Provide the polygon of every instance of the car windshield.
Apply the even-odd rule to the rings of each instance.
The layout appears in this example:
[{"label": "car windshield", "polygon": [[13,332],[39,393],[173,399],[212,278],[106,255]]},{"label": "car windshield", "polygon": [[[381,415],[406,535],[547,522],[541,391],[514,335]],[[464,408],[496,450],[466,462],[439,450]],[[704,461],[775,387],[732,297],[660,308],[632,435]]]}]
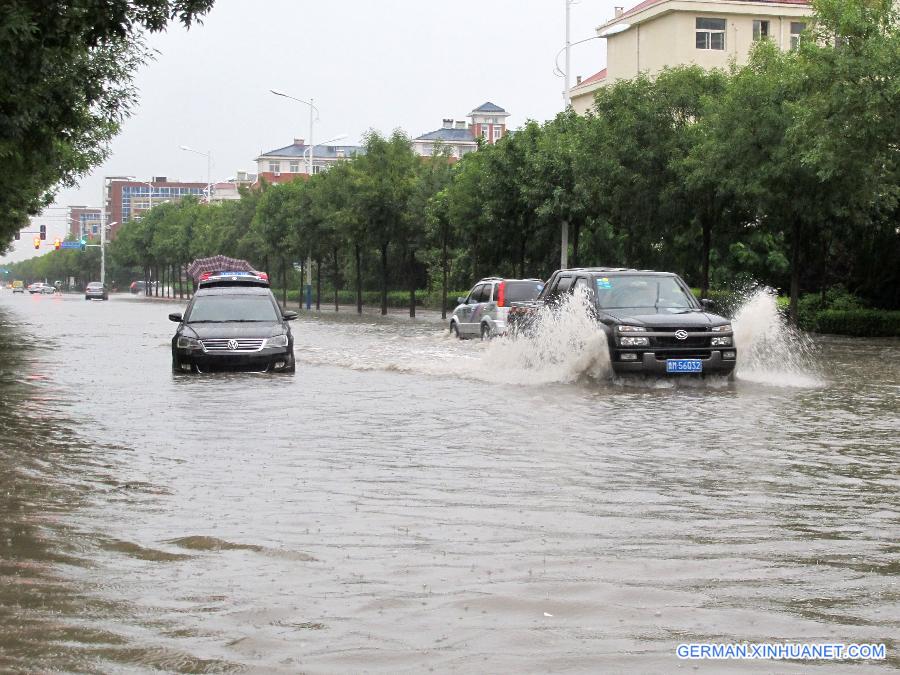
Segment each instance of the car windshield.
[{"label": "car windshield", "polygon": [[199,296],[195,298],[194,303],[186,319],[186,323],[217,322],[251,322],[255,321],[266,322],[279,321],[273,302],[266,296],[262,295],[230,294],[222,295]]},{"label": "car windshield", "polygon": [[597,303],[600,309],[647,308],[662,309],[670,311],[689,310],[697,309],[697,306],[674,277],[659,275],[611,275],[596,278]]}]

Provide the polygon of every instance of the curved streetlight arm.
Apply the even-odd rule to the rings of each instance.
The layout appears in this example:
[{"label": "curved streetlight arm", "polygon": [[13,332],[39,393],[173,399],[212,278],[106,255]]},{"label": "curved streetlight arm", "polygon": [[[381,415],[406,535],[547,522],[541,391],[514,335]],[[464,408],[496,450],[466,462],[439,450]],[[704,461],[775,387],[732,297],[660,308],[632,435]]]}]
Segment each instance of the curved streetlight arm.
[{"label": "curved streetlight arm", "polygon": [[[558,77],[565,77],[565,74],[559,65],[558,60],[560,55],[561,55],[566,51],[567,47],[564,47],[559,50],[555,56],[554,63],[555,63],[554,74]],[[605,39],[605,36],[594,36],[571,43],[568,47],[575,46],[590,41],[598,39]]]}]

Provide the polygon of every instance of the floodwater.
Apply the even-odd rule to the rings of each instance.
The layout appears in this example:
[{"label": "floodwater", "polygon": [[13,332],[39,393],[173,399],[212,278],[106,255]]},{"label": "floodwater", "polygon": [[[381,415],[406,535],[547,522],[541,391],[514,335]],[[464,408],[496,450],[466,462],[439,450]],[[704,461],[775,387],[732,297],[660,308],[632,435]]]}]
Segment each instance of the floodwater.
[{"label": "floodwater", "polygon": [[[666,672],[677,671],[880,672],[900,668],[900,403],[900,341],[785,337],[764,297],[749,302],[736,327],[749,349],[737,380],[612,380],[605,373],[604,352],[578,320],[549,328],[544,344],[454,342],[439,321],[302,315],[294,325],[298,364],[295,376],[231,375],[175,378],[170,371],[171,303],[119,296],[89,304],[79,297],[14,296],[4,289],[0,304],[0,671],[143,672]],[[885,643],[887,660],[858,662],[679,661],[674,648],[688,642]]]}]

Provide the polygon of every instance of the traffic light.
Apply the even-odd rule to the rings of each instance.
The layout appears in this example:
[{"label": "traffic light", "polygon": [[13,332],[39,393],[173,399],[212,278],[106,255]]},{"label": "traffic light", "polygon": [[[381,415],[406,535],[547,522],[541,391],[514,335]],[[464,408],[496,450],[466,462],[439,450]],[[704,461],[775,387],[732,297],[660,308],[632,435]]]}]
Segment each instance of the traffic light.
[{"label": "traffic light", "polygon": [[86,248],[86,241],[84,236],[82,236],[80,240],[80,250],[85,252]]},{"label": "traffic light", "polygon": [[41,240],[39,236],[35,236],[33,240],[34,246],[35,249],[39,249],[41,244]]},{"label": "traffic light", "polygon": [[54,241],[54,249],[56,250],[60,250],[61,246],[61,240],[58,236]]},{"label": "traffic light", "polygon": [[40,240],[46,240],[46,225],[40,225],[39,230],[41,231],[40,232],[39,236]]}]

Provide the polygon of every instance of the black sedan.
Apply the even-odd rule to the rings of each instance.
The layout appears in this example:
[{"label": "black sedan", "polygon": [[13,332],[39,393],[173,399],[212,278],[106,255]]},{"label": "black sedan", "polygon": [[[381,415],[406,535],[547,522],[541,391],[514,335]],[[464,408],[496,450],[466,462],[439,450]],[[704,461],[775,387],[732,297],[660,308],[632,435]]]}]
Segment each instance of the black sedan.
[{"label": "black sedan", "polygon": [[228,371],[293,373],[295,369],[293,339],[288,322],[297,318],[297,312],[282,311],[268,287],[241,283],[232,285],[200,287],[189,304],[183,316],[179,313],[170,314],[168,319],[180,323],[172,342],[172,366],[175,373]]}]

